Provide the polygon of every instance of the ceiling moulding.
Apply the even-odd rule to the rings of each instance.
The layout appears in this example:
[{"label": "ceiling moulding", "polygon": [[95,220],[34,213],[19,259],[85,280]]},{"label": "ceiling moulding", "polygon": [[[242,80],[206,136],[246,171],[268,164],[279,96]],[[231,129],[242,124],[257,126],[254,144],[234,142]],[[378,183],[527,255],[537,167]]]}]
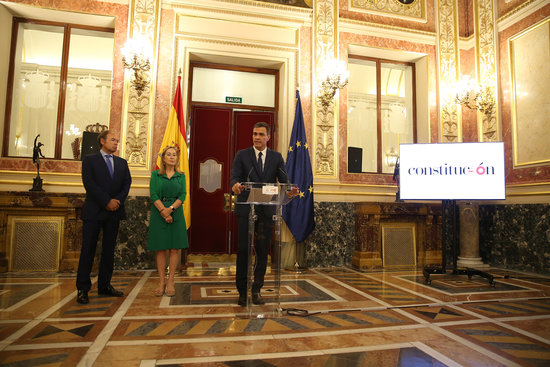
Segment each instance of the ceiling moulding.
[{"label": "ceiling moulding", "polygon": [[544,7],[548,5],[548,0],[530,0],[520,5],[497,19],[497,27],[499,32],[503,31],[521,20],[526,17],[534,13]]},{"label": "ceiling moulding", "polygon": [[165,0],[162,7],[170,7],[178,12],[183,12],[188,15],[207,17],[214,17],[213,12],[216,18],[236,19],[240,18],[247,19],[254,18],[256,23],[272,23],[275,21],[281,26],[296,26],[296,24],[311,26],[313,9],[289,6],[250,0],[220,0],[216,1],[210,0]]},{"label": "ceiling moulding", "polygon": [[[269,44],[281,47],[290,47],[294,49],[299,43],[299,35],[297,27],[290,27],[271,24],[264,24],[252,23],[248,21],[232,21],[225,19],[197,17],[178,13],[176,20],[176,33],[201,39],[222,40],[237,42],[241,43],[246,42],[253,44]],[[226,29],[231,29],[231,32],[227,32]]]},{"label": "ceiling moulding", "polygon": [[110,28],[115,28],[115,17],[110,16],[89,14],[81,12],[57,10],[53,10],[45,8],[20,4],[6,1],[0,1],[0,5],[2,5],[14,16],[25,18],[54,21],[65,23],[69,23],[92,26]]},{"label": "ceiling moulding", "polygon": [[406,42],[427,44],[436,46],[436,33],[434,32],[418,31],[405,28],[384,25],[368,22],[339,18],[339,28],[340,32],[346,32],[350,33],[397,40]]},{"label": "ceiling moulding", "polygon": [[393,60],[401,62],[415,62],[424,57],[426,57],[427,54],[410,51],[397,50],[374,47],[363,45],[351,44],[348,46],[349,54],[353,55],[366,56],[383,59]]}]

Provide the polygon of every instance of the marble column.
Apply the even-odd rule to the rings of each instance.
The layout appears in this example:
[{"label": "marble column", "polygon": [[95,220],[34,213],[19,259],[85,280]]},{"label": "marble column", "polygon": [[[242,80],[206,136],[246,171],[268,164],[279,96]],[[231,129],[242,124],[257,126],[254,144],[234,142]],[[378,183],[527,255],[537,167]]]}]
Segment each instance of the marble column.
[{"label": "marble column", "polygon": [[468,202],[458,203],[459,211],[459,241],[460,253],[458,257],[457,265],[460,267],[479,268],[485,268],[490,266],[483,263],[479,254],[479,208],[478,204]]}]

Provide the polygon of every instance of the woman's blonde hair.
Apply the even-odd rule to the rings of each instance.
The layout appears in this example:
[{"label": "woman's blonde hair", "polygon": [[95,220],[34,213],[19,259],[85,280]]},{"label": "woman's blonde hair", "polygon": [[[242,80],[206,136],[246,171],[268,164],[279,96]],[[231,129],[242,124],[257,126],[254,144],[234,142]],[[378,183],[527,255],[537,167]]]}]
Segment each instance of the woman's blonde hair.
[{"label": "woman's blonde hair", "polygon": [[159,174],[165,174],[166,172],[166,165],[164,161],[164,158],[167,151],[171,149],[175,150],[177,155],[177,161],[175,167],[175,171],[181,174],[181,172],[179,169],[179,165],[180,151],[177,146],[168,146],[166,147],[165,147],[160,155],[161,159],[161,163],[159,169]]}]

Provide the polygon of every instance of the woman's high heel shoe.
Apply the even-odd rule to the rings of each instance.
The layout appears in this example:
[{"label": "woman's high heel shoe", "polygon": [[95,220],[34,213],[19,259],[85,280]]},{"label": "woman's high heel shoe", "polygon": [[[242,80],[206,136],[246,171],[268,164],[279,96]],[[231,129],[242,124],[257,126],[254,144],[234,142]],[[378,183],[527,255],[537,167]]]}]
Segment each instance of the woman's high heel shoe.
[{"label": "woman's high heel shoe", "polygon": [[170,290],[166,289],[165,294],[166,296],[171,297],[175,296],[175,287],[173,286],[172,288],[174,289]]},{"label": "woman's high heel shoe", "polygon": [[156,289],[155,288],[154,294],[156,297],[160,297],[164,295],[166,286],[164,284],[163,286]]}]

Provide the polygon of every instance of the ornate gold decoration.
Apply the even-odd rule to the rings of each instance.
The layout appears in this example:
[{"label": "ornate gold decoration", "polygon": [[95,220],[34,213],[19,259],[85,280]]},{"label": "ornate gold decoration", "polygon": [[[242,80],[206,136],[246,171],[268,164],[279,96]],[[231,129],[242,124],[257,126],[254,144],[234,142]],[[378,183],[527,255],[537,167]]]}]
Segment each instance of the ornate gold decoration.
[{"label": "ornate gold decoration", "polygon": [[455,102],[473,110],[477,110],[487,116],[494,116],[495,104],[496,104],[495,100],[494,91],[491,86],[480,87],[469,82],[469,78],[459,82],[456,88]]},{"label": "ornate gold decoration", "polygon": [[440,120],[441,142],[458,142],[462,140],[462,132],[458,117],[458,110],[451,92],[453,87],[456,83],[458,78],[458,24],[457,3],[452,0],[438,0],[438,48],[439,60]]},{"label": "ornate gold decoration", "polygon": [[[334,93],[330,99],[326,94],[326,98],[316,101],[316,106],[314,129],[315,136],[314,141],[315,146],[314,175],[334,176],[336,171],[336,160],[334,143],[336,134],[335,119],[337,115],[334,110],[339,107],[334,102]],[[338,17],[336,0],[323,0],[314,2],[314,31],[315,63],[314,84],[316,89],[323,88],[321,81],[317,81],[317,77],[321,76],[328,62],[337,58],[337,34],[337,21]],[[316,90],[316,95],[322,95],[322,90]]]},{"label": "ornate gold decoration", "polygon": [[350,10],[369,13],[384,13],[388,14],[414,18],[418,19],[420,21],[426,21],[425,0],[416,0],[412,1],[408,4],[402,4],[407,1],[387,0],[350,0]]},{"label": "ornate gold decoration", "polygon": [[497,107],[498,109],[496,94],[497,77],[496,54],[496,46],[495,42],[496,36],[493,0],[476,0],[474,3],[474,15],[476,43],[476,54],[477,76],[479,85],[487,86],[480,91],[480,97],[478,102],[482,103],[482,99],[487,103],[483,111],[479,108],[477,109],[484,113],[478,115],[478,119],[479,141],[495,141],[499,140],[497,116]]},{"label": "ornate gold decoration", "polygon": [[126,135],[126,145],[125,149],[126,155],[129,165],[134,166],[140,166],[145,164],[147,160],[147,138],[149,129],[148,116],[149,100],[148,96],[141,96],[137,95],[130,98],[130,105],[128,113],[128,126],[129,128]]},{"label": "ornate gold decoration", "polygon": [[129,6],[129,40],[137,43],[137,47],[132,48],[138,50],[125,57],[124,62],[125,66],[133,71],[133,77],[125,79],[124,100],[121,155],[127,159],[130,167],[147,169],[150,163],[148,158],[151,147],[149,143],[151,134],[152,114],[154,107],[154,98],[155,88],[154,84],[156,69],[155,57],[157,40],[159,31],[160,0],[131,0]]},{"label": "ornate gold decoration", "polygon": [[143,50],[139,50],[140,45],[131,45],[141,42],[137,39],[133,39],[128,41],[122,51],[123,55],[122,59],[124,67],[125,68],[133,71],[133,77],[131,80],[132,85],[139,97],[149,85],[149,77],[148,73],[150,69],[151,65],[149,57]]},{"label": "ornate gold decoration", "polygon": [[320,77],[320,86],[317,98],[323,109],[323,113],[327,113],[328,108],[332,105],[334,97],[337,91],[348,84],[349,76],[349,72],[346,68],[345,63],[339,60],[329,60],[325,62],[325,69]]}]

